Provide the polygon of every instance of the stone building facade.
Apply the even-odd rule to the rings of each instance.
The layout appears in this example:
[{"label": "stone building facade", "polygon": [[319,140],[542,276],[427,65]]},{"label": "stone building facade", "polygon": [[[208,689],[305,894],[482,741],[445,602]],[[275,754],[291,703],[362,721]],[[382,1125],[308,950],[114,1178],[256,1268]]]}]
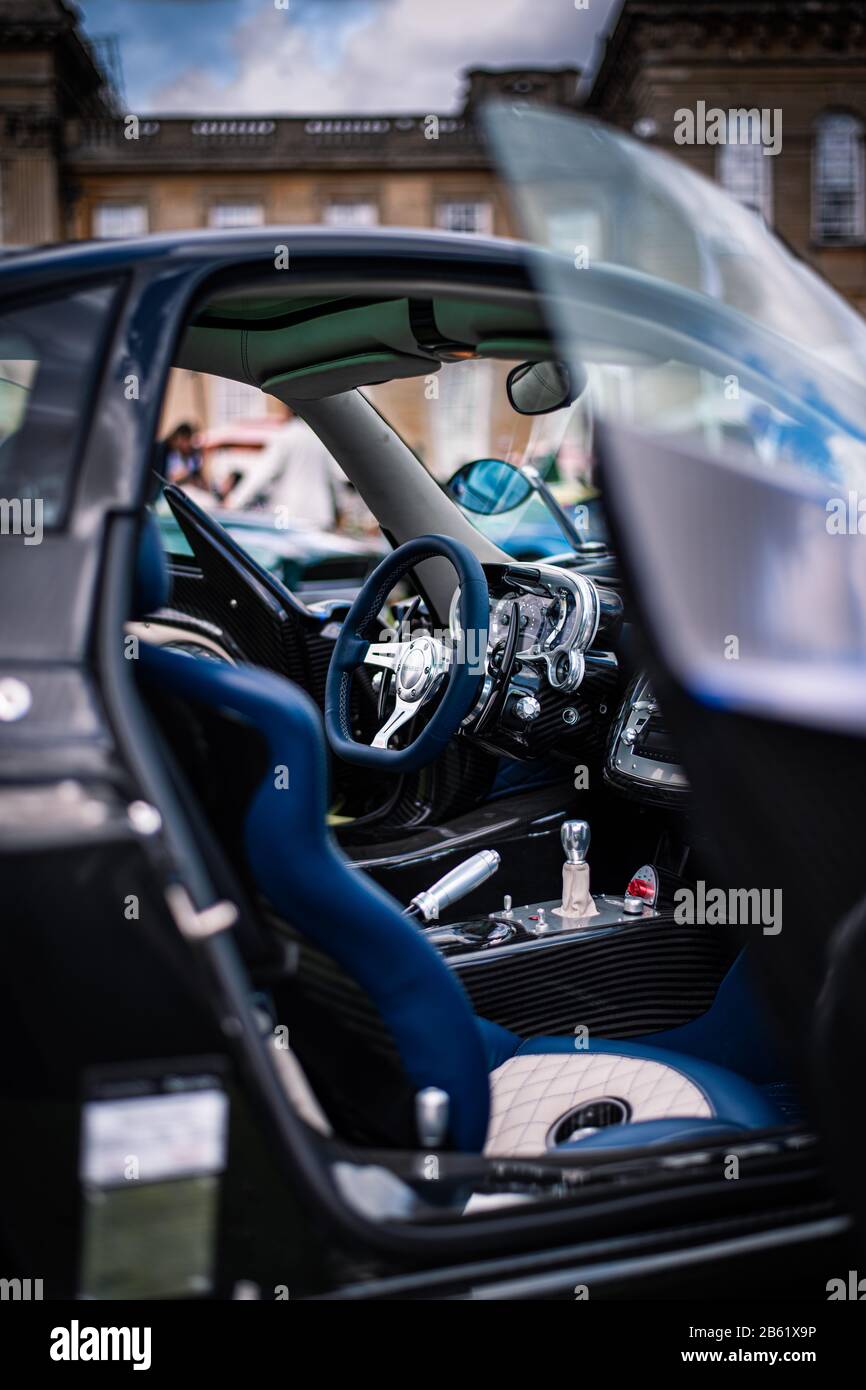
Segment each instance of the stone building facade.
[{"label": "stone building facade", "polygon": [[[630,130],[727,185],[735,194],[756,207],[784,240],[861,310],[866,312],[866,207],[864,203],[864,130],[866,126],[866,4],[858,0],[656,0],[625,0],[595,77],[585,108],[607,121]],[[780,112],[781,146],[778,154],[767,158],[756,144],[686,145],[675,143],[676,113],[683,109],[696,110],[700,102],[708,109]]]},{"label": "stone building facade", "polygon": [[[515,227],[475,116],[478,103],[491,94],[589,112],[688,162],[752,205],[797,252],[830,280],[861,313],[866,307],[866,208],[864,204],[864,124],[866,120],[866,0],[624,0],[590,82],[575,67],[513,71],[469,70],[462,110],[448,114],[188,117],[137,114],[125,110],[112,84],[104,53],[88,41],[68,0],[0,0],[0,242],[11,244],[257,224],[397,225],[512,236]],[[781,145],[772,158],[750,143],[683,145],[676,141],[677,112],[704,109],[781,112]],[[254,410],[242,390],[227,389],[218,402],[198,381],[176,386],[174,411],[218,420]]]}]

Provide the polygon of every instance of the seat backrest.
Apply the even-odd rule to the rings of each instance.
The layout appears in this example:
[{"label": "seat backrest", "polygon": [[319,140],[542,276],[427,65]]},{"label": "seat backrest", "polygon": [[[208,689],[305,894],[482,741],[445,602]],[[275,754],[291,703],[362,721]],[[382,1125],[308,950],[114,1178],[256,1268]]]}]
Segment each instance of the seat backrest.
[{"label": "seat backrest", "polygon": [[[282,919],[338,965],[371,999],[395,1046],[413,1089],[440,1086],[450,1097],[449,1139],[455,1148],[479,1152],[486,1137],[489,1101],[487,1071],[480,1033],[462,987],[418,927],[402,915],[399,905],[344,856],[326,826],[327,761],[320,715],[310,699],[286,679],[256,668],[240,668],[142,644],[139,667],[145,681],[176,697],[228,715],[255,730],[267,748],[267,766],[250,799],[245,818],[243,852],[252,880]],[[152,608],[157,586],[153,581],[156,565],[150,524],[146,524],[140,552],[141,570],[135,595],[146,594]]]}]

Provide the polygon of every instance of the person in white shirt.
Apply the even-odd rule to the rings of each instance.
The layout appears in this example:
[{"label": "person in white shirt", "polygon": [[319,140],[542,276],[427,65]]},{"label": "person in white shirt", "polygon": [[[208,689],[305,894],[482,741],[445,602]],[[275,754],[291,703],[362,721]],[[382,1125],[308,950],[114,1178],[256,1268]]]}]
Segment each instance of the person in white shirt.
[{"label": "person in white shirt", "polygon": [[339,518],[338,489],[346,480],[332,456],[307,424],[286,407],[287,418],[265,447],[246,464],[243,475],[223,499],[223,505],[230,509],[246,509],[260,502],[279,525],[305,524],[328,530],[335,528]]}]

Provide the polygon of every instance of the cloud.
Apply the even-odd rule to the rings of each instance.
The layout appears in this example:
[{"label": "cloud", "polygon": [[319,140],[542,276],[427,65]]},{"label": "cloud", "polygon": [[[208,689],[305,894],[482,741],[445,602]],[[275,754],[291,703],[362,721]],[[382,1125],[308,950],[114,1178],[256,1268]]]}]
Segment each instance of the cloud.
[{"label": "cloud", "polygon": [[442,112],[460,107],[460,71],[472,66],[586,65],[615,0],[594,0],[589,10],[576,9],[571,0],[374,0],[353,5],[308,7],[301,22],[293,19],[293,9],[278,10],[269,0],[235,27],[230,43],[231,61],[217,69],[194,64],[148,93],[147,108],[164,112],[218,112],[300,113],[432,111]]}]

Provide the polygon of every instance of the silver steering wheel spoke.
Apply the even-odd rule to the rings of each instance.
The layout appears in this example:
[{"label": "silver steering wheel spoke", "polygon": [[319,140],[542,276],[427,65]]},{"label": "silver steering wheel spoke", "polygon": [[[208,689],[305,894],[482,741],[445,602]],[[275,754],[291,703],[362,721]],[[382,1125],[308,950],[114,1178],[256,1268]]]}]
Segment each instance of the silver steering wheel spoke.
[{"label": "silver steering wheel spoke", "polygon": [[370,643],[366,654],[363,660],[363,664],[395,672],[401,658],[410,646],[410,642],[386,641],[382,642]]},{"label": "silver steering wheel spoke", "polygon": [[372,739],[371,746],[377,748],[387,748],[390,738],[394,733],[414,716],[418,708],[417,702],[409,703],[402,700],[398,695],[395,707],[388,718]]},{"label": "silver steering wheel spoke", "polygon": [[370,644],[363,663],[394,672],[395,708],[372,740],[371,747],[387,748],[392,735],[414,715],[433,696],[447,673],[450,663],[449,651],[441,640],[426,633],[420,633],[407,642],[390,641]]}]

